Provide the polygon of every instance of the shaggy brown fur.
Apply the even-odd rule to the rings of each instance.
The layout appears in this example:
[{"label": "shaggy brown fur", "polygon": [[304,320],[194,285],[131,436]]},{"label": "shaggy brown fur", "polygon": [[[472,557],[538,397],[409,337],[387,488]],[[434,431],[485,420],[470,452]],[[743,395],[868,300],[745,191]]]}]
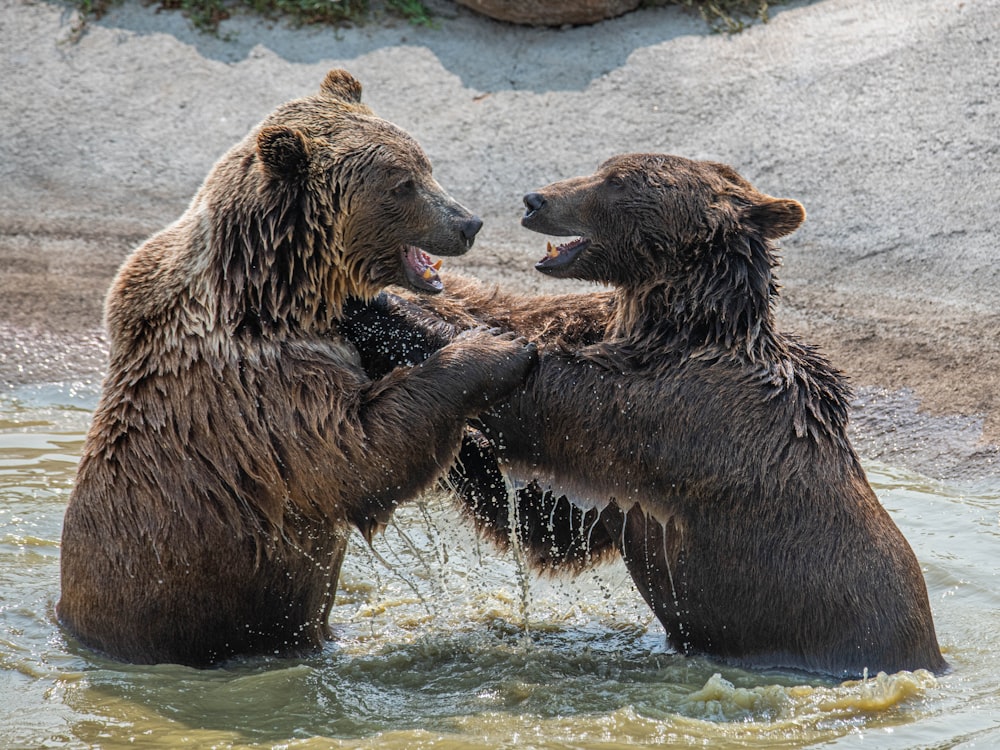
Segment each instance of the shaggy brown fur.
[{"label": "shaggy brown fur", "polygon": [[424,292],[440,291],[441,283],[424,252],[455,256],[468,250],[481,223],[447,195],[433,179],[427,158],[414,140],[360,103],[361,85],[344,71],[331,71],[318,94],[283,105],[218,161],[182,218],[140,246],[123,266],[106,302],[111,348],[109,368],[66,514],[62,544],[62,594],[57,610],[62,624],[87,645],[123,660],[208,665],[237,654],[289,654],[316,649],[323,642],[350,526],[370,538],[398,504],[430,486],[456,457],[466,420],[519,384],[535,358],[532,346],[511,336],[476,330],[459,336],[416,367],[395,370],[376,381],[365,375],[356,349],[339,334],[341,310],[350,297],[370,298],[392,282]]},{"label": "shaggy brown fur", "polygon": [[[537,567],[575,569],[604,556],[618,548],[639,590],[665,628],[670,643],[684,654],[704,653],[746,666],[802,669],[839,676],[917,668],[944,670],[920,568],[908,544],[874,495],[846,435],[847,390],[842,376],[811,348],[776,330],[772,308],[777,296],[775,239],[796,230],[805,214],[798,202],[765,196],[727,166],[661,155],[625,155],[608,160],[594,175],[561,181],[526,196],[525,227],[551,235],[580,237],[550,251],[535,268],[553,276],[584,279],[613,286],[611,312],[600,340],[565,351],[549,346],[523,392],[481,418],[485,432],[517,484],[530,483],[516,494],[521,540]],[[509,503],[489,448],[467,438],[452,477],[479,525],[501,540],[509,533]],[[548,313],[559,298],[537,301],[536,315]],[[435,299],[428,306],[447,315],[449,308]],[[590,544],[573,546],[574,534]]]},{"label": "shaggy brown fur", "polygon": [[[448,294],[421,298],[412,294],[384,295],[372,303],[349,303],[340,330],[359,349],[365,369],[372,377],[382,377],[396,367],[418,364],[464,329],[484,325],[517,332],[544,347],[577,347],[600,341],[613,310],[610,293],[557,295],[529,297],[508,293],[496,286],[449,274],[447,278]],[[458,460],[449,471],[445,485],[461,498],[460,508],[474,523],[478,532],[503,549],[509,547],[511,523],[517,523],[525,554],[534,569],[549,572],[579,571],[617,553],[616,545],[596,522],[597,511],[580,510],[565,498],[542,491],[534,480],[516,490],[516,507],[509,505],[507,481],[490,444],[478,430],[470,429],[464,437]]]}]

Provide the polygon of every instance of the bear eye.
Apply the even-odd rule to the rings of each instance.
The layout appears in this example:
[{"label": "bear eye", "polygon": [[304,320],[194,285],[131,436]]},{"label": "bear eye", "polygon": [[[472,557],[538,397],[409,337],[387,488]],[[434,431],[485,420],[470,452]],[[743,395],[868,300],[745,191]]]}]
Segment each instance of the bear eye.
[{"label": "bear eye", "polygon": [[607,177],[605,181],[608,186],[617,190],[625,187],[625,179],[619,174],[612,174]]},{"label": "bear eye", "polygon": [[398,196],[406,195],[412,193],[415,187],[414,180],[408,177],[399,181],[393,188],[393,193]]}]

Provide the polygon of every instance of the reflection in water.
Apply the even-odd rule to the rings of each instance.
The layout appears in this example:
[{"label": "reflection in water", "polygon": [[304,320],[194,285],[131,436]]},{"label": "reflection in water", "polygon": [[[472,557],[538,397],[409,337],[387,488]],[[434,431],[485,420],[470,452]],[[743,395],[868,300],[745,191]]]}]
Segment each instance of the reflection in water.
[{"label": "reflection in water", "polygon": [[865,742],[866,747],[950,746],[964,740],[1000,745],[995,718],[1000,702],[1000,638],[996,626],[1000,602],[997,560],[999,489],[986,487],[969,494],[876,466],[868,467],[875,489],[915,548],[928,582],[940,640],[955,671],[937,679],[925,673],[874,676],[864,681],[837,683],[790,673],[740,671],[703,659],[682,657],[665,650],[663,633],[619,563],[566,582],[528,576],[515,558],[478,543],[439,495],[405,507],[371,550],[356,536],[346,561],[332,618],[335,640],[313,658],[294,660],[238,660],[221,669],[201,671],[172,665],[134,666],[107,661],[67,640],[51,615],[58,592],[58,545],[62,516],[95,396],[93,390],[47,387],[0,396],[0,693],[0,745],[13,747],[117,745],[227,747],[563,747],[600,748],[667,743],[719,747],[800,747]]}]

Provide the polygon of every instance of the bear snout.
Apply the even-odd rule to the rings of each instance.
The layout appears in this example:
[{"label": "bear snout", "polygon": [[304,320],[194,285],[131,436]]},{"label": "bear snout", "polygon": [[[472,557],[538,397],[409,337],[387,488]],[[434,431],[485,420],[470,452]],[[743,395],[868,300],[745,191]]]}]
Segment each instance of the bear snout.
[{"label": "bear snout", "polygon": [[526,210],[524,218],[526,219],[530,217],[542,208],[546,202],[545,198],[540,193],[534,192],[526,194],[523,198],[523,200]]},{"label": "bear snout", "polygon": [[483,225],[482,220],[477,216],[473,216],[460,222],[459,230],[466,243],[466,248],[471,248],[475,238]]}]

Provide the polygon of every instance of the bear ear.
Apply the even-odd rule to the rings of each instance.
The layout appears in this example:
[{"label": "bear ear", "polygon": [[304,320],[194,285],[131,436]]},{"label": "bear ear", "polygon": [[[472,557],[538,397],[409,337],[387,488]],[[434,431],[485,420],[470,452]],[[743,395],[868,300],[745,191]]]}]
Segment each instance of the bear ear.
[{"label": "bear ear", "polygon": [[804,207],[797,201],[789,199],[778,199],[764,196],[762,200],[752,205],[749,210],[749,220],[758,227],[766,239],[775,239],[788,235],[797,229],[803,222],[806,215]]},{"label": "bear ear", "polygon": [[300,176],[306,172],[309,164],[309,150],[307,141],[299,131],[283,126],[268,126],[261,129],[257,137],[257,149],[263,167],[271,176],[282,179]]},{"label": "bear ear", "polygon": [[348,71],[341,69],[332,69],[326,76],[321,87],[321,90],[339,99],[360,104],[362,92],[362,85]]}]

